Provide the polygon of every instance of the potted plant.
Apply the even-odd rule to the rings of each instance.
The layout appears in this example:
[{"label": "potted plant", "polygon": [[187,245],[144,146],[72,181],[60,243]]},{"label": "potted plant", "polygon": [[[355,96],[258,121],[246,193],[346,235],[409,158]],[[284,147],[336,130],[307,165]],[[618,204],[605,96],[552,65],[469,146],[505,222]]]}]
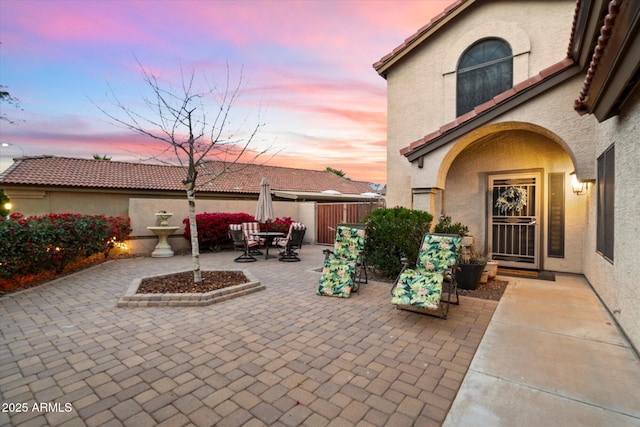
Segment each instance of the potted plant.
[{"label": "potted plant", "polygon": [[468,248],[463,248],[458,257],[457,270],[455,276],[455,278],[459,288],[473,290],[477,288],[480,282],[482,275],[487,263],[486,259],[482,254],[472,251]]},{"label": "potted plant", "polygon": [[455,275],[456,281],[461,289],[476,289],[480,283],[481,277],[487,263],[486,259],[482,254],[471,251],[473,238],[467,235],[469,230],[467,226],[459,222],[453,223],[451,217],[442,215],[439,220],[434,229],[435,233],[456,234],[460,235],[463,239],[458,255],[457,264],[457,270]]},{"label": "potted plant", "polygon": [[497,275],[498,265],[498,261],[489,259],[487,262],[487,265],[484,271],[488,273],[488,279],[490,280],[495,279],[496,275]]}]

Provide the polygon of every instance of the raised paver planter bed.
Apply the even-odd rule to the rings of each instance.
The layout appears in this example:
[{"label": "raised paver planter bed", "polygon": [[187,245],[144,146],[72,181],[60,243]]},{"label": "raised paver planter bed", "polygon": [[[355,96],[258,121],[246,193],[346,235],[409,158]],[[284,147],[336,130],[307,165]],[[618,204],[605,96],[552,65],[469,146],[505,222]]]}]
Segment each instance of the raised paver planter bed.
[{"label": "raised paver planter bed", "polygon": [[[137,293],[140,286],[145,277],[133,279],[125,294],[118,300],[117,307],[148,307],[171,306],[186,306],[190,307],[199,306],[205,306],[224,301],[259,291],[264,290],[265,286],[260,283],[251,273],[245,270],[230,270],[242,272],[248,280],[248,282],[219,289],[207,292],[199,293]],[[166,277],[176,274],[186,272],[184,271],[179,271],[159,276],[151,276],[154,277]]]}]

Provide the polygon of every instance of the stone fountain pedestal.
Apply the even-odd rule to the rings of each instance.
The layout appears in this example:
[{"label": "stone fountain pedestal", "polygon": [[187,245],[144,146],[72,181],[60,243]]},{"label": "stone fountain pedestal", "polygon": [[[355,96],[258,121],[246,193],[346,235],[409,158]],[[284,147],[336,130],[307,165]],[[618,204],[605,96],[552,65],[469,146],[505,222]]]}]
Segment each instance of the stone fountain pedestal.
[{"label": "stone fountain pedestal", "polygon": [[168,241],[168,236],[175,232],[180,227],[176,226],[168,226],[168,220],[173,214],[162,211],[155,214],[159,221],[159,225],[146,227],[147,229],[153,232],[158,238],[158,242],[154,250],[151,255],[153,257],[172,257],[174,254]]}]

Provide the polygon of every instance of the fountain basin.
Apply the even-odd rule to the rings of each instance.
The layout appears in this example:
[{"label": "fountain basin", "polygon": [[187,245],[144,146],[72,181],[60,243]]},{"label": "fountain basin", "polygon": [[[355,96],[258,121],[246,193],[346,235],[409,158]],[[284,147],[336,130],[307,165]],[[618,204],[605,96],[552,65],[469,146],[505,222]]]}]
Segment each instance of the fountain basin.
[{"label": "fountain basin", "polygon": [[158,242],[154,250],[151,255],[153,257],[172,257],[174,254],[168,242],[168,236],[175,232],[179,227],[177,226],[150,226],[146,228],[153,232],[158,238]]}]

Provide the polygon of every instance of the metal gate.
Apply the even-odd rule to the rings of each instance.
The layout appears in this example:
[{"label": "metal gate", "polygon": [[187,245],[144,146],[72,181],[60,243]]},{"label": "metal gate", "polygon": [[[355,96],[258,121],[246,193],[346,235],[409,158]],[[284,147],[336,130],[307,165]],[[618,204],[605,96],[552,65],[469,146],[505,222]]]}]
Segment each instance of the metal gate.
[{"label": "metal gate", "polygon": [[321,203],[317,204],[317,244],[333,244],[335,240],[335,233],[336,225],[340,223],[355,223],[359,222],[373,210],[380,207],[384,207],[384,200],[375,200],[377,201],[365,202],[343,203]]},{"label": "metal gate", "polygon": [[540,241],[540,229],[539,225],[540,205],[540,173],[533,172],[503,175],[489,175],[489,220],[488,229],[490,233],[488,241],[488,250],[491,257],[495,260],[499,260],[501,266],[531,269],[539,269]]}]

